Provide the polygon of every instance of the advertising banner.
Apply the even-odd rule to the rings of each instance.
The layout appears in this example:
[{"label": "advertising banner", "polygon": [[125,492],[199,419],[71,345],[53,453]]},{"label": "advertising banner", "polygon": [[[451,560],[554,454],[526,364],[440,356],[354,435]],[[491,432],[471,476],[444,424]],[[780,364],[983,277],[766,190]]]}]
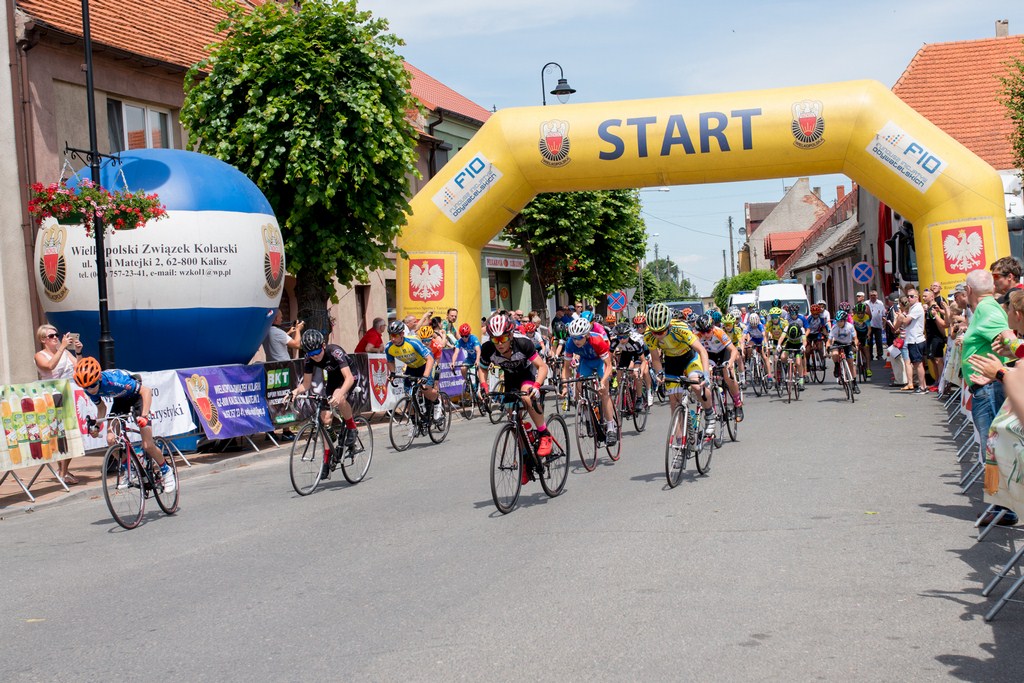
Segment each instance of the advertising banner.
[{"label": "advertising banner", "polygon": [[266,386],[266,400],[271,420],[275,426],[289,425],[305,418],[299,414],[297,405],[289,403],[289,396],[292,390],[297,387],[302,378],[303,360],[294,360],[271,362],[263,364]]},{"label": "advertising banner", "polygon": [[360,353],[358,354],[349,354],[351,369],[356,378],[356,384],[353,390],[349,393],[348,400],[353,410],[353,414],[357,415],[372,410],[370,397],[369,362],[367,354]]},{"label": "advertising banner", "polygon": [[222,439],[267,432],[273,429],[266,399],[266,378],[263,365],[236,365],[182,370],[176,371],[180,382],[186,391],[208,439]]},{"label": "advertising banner", "polygon": [[393,409],[400,397],[400,392],[387,381],[388,371],[387,360],[385,354],[367,354],[367,361],[368,369],[367,374],[369,385],[370,409],[374,411],[387,411]]},{"label": "advertising banner", "polygon": [[83,455],[84,448],[74,409],[73,383],[66,380],[45,380],[27,384],[9,385],[0,385],[0,412],[5,437],[0,443],[0,471],[4,471],[45,464]]},{"label": "advertising banner", "polygon": [[453,397],[461,395],[464,384],[464,380],[461,373],[461,369],[457,367],[453,373],[451,366],[455,349],[445,349],[442,353],[440,362],[441,366],[439,384],[440,389],[450,396]]}]

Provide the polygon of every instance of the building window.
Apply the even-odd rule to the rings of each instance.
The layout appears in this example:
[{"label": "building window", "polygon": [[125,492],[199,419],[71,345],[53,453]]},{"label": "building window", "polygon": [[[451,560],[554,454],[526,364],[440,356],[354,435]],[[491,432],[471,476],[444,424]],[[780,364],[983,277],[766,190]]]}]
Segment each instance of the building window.
[{"label": "building window", "polygon": [[145,148],[172,148],[170,123],[171,119],[169,111],[138,104],[107,98],[108,132],[111,152],[115,153],[126,150]]}]

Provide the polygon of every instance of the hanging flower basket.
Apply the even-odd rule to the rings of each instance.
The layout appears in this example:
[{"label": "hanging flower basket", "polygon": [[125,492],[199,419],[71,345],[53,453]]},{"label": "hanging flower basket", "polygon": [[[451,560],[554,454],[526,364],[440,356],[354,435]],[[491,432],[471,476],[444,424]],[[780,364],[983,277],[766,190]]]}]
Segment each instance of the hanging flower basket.
[{"label": "hanging flower basket", "polygon": [[148,220],[157,220],[166,216],[166,209],[156,194],[147,194],[141,191],[132,192],[128,190],[112,192],[84,178],[72,190],[63,180],[46,185],[39,183],[31,185],[28,211],[37,221],[52,217],[59,223],[71,225],[84,225],[87,235],[92,235],[96,217],[101,218],[105,229],[131,230],[144,226]]}]

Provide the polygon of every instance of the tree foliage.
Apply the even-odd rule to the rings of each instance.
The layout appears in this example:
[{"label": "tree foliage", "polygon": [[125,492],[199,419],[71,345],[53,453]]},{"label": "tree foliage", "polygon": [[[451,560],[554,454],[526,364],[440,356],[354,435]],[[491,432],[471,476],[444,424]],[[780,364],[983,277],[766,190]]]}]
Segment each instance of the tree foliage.
[{"label": "tree foliage", "polygon": [[740,291],[754,291],[763,280],[777,279],[776,271],[772,270],[754,270],[749,272],[739,274],[735,276],[721,279],[715,286],[712,292],[712,296],[720,310],[726,310],[730,295]]},{"label": "tree foliage", "polygon": [[323,310],[328,297],[334,295],[334,276],[342,283],[368,280],[368,270],[390,267],[385,253],[390,250],[408,211],[409,178],[415,171],[417,134],[407,116],[419,108],[409,93],[410,77],[395,49],[404,43],[387,31],[387,22],[357,9],[355,0],[305,0],[298,12],[276,2],[242,5],[232,0],[214,0],[214,7],[227,15],[217,27],[224,39],[212,47],[210,57],[193,66],[185,79],[186,95],[180,118],[197,150],[215,156],[237,167],[255,182],[269,200],[281,225],[290,270],[298,279],[300,304]]},{"label": "tree foliage", "polygon": [[677,264],[668,257],[657,257],[645,266],[645,270],[651,273],[658,286],[658,298],[646,297],[649,302],[666,301],[674,301],[699,298],[697,290],[691,281],[687,278]]},{"label": "tree foliage", "polygon": [[512,244],[526,252],[534,289],[539,289],[542,297],[562,289],[573,299],[595,299],[607,293],[630,285],[636,281],[636,269],[646,249],[645,225],[641,217],[638,195],[635,190],[611,190],[542,194],[533,199],[505,229],[504,234]]},{"label": "tree foliage", "polygon": [[[1015,58],[1006,65],[1010,68],[1007,75],[999,77],[1003,87],[1000,96],[1000,101],[1007,109],[1007,116],[1013,121],[1013,128],[1010,135],[1010,140],[1013,150],[1016,168],[1024,169],[1024,61],[1020,58]],[[1020,175],[1024,179],[1024,171]]]}]

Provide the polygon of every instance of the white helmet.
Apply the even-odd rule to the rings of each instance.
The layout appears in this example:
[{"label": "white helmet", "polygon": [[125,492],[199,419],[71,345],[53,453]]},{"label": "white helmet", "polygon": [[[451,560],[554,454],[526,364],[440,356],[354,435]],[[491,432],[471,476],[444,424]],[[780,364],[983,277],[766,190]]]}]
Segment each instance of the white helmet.
[{"label": "white helmet", "polygon": [[568,330],[569,336],[580,337],[589,335],[592,329],[592,322],[586,319],[582,317],[575,319],[569,324]]},{"label": "white helmet", "polygon": [[756,313],[750,313],[748,317],[748,323],[753,326],[756,326],[760,324],[760,316]]},{"label": "white helmet", "polygon": [[493,337],[500,337],[506,334],[511,329],[511,324],[507,317],[503,315],[495,315],[490,318],[487,325],[489,335]]}]

